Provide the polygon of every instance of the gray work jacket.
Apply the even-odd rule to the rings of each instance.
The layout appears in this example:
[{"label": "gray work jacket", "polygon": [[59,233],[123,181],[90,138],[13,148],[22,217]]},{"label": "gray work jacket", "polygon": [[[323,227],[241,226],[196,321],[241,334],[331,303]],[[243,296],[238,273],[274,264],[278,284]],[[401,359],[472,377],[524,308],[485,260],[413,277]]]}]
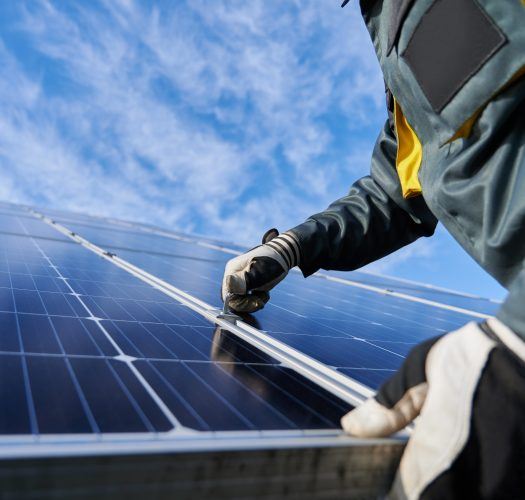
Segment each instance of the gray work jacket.
[{"label": "gray work jacket", "polygon": [[521,0],[361,0],[361,9],[375,48],[387,85],[422,146],[422,160],[417,174],[422,194],[404,198],[396,166],[397,138],[392,123],[387,121],[378,138],[371,161],[371,174],[354,183],[348,194],[292,230],[300,240],[302,252],[301,270],[306,277],[319,269],[353,270],[382,257],[423,236],[431,236],[438,219],[471,256],[510,292],[498,314],[499,319],[525,338],[525,78],[521,77],[525,63],[525,3]]}]

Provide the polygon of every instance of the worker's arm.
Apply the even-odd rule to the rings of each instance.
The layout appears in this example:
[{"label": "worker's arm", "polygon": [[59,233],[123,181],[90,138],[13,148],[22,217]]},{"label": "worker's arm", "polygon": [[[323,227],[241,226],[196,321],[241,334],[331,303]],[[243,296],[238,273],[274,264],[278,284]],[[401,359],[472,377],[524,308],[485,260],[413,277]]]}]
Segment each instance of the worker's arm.
[{"label": "worker's arm", "polygon": [[387,121],[376,143],[372,158],[370,175],[362,178],[353,185],[347,195],[331,204],[326,210],[309,218],[307,221],[291,230],[300,243],[303,257],[299,266],[306,277],[320,269],[353,270],[389,254],[423,236],[429,236],[433,234],[437,221],[426,205],[422,196],[404,200],[396,168],[397,141],[388,121]]},{"label": "worker's arm", "polygon": [[372,156],[371,173],[354,184],[347,195],[333,203],[327,210],[311,217],[305,222],[273,240],[229,261],[226,267],[222,287],[222,298],[230,297],[230,308],[240,312],[253,312],[262,308],[269,298],[268,291],[283,279],[291,268],[298,265],[306,277],[321,268],[348,270],[355,269],[384,256],[421,237],[432,235],[437,222],[421,196],[404,200],[395,166],[396,162],[397,142],[388,120],[378,139]]}]

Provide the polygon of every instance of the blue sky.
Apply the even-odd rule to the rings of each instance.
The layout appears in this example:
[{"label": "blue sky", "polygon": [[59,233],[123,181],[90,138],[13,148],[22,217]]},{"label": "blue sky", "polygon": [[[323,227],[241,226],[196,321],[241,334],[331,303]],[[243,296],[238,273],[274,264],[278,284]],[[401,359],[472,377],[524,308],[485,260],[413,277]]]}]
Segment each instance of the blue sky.
[{"label": "blue sky", "polygon": [[[378,65],[355,1],[342,10],[336,0],[203,0],[143,2],[130,0],[84,1],[7,0],[0,3],[0,198],[9,201],[142,221],[253,245],[267,228],[275,226],[285,231],[344,194],[352,182],[368,172],[371,150],[385,117],[383,86]],[[369,267],[373,270],[497,298],[503,297],[503,290],[477,267],[441,227],[434,238],[423,240]]]}]

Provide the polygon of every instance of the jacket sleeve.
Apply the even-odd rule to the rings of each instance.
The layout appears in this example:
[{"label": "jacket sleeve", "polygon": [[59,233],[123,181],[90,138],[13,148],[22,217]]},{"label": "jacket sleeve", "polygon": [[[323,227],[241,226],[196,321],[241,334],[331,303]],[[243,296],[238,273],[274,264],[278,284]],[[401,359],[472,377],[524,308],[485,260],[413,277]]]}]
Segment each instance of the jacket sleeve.
[{"label": "jacket sleeve", "polygon": [[300,268],[306,277],[321,269],[354,270],[395,251],[422,236],[429,236],[433,234],[437,221],[426,205],[422,196],[407,199],[403,198],[396,170],[396,161],[397,143],[388,121],[377,139],[372,158],[370,175],[362,178],[353,185],[347,195],[331,204],[325,211],[312,216],[303,223],[291,230],[298,237],[302,254]]}]

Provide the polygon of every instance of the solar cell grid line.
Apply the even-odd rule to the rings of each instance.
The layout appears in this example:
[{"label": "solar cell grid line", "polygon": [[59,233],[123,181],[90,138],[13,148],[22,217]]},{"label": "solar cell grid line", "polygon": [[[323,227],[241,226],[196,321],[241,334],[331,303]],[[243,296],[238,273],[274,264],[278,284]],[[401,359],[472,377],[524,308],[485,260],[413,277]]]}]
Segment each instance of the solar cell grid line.
[{"label": "solar cell grid line", "polygon": [[[72,373],[69,366],[68,367],[70,371],[70,374],[76,387],[78,388],[78,383],[75,383],[75,377],[73,371]],[[50,261],[49,263],[50,267],[56,270],[58,276],[61,277],[59,272],[57,268]],[[69,360],[65,357],[65,362],[68,366],[69,364]],[[60,341],[57,336],[58,343],[57,343],[60,347]],[[29,387],[28,390],[28,394],[31,394],[31,391]],[[24,358],[23,357],[24,364],[26,363]],[[96,427],[95,429],[94,428],[95,432],[97,431]],[[62,352],[64,352],[63,348],[62,347]],[[44,258],[48,258],[45,256],[44,254]],[[34,243],[38,246],[36,242]],[[41,333],[41,330],[38,332]],[[56,336],[56,330],[54,333],[55,333]],[[15,312],[17,312],[16,310],[15,308]],[[44,310],[44,312],[48,312],[46,311]],[[17,314],[17,318],[18,320],[18,316]],[[15,303],[16,305],[16,300]]]},{"label": "solar cell grid line", "polygon": [[[23,356],[20,360],[22,370],[23,382],[29,420],[30,429],[32,434],[38,434],[38,428],[35,407],[30,387],[27,363],[26,359]],[[21,335],[16,306],[16,302],[14,299],[14,295],[12,285],[11,286],[11,292],[13,295],[13,310],[15,314],[15,326],[18,339],[18,348],[22,354],[24,351],[24,347]]]},{"label": "solar cell grid line", "polygon": [[[55,367],[54,369],[62,363],[59,358],[61,358],[59,354],[52,355],[44,354],[30,353],[30,360],[37,359],[37,358],[43,360],[42,362],[38,361],[30,361],[32,365],[36,367],[41,366],[44,362],[51,366]],[[68,353],[67,357],[70,359],[76,373],[82,368],[81,361],[83,359],[93,365],[93,357],[91,356],[81,355],[73,356]],[[64,245],[63,243],[46,241],[47,240],[35,240],[43,253],[49,258],[49,250],[50,250],[56,247],[57,248]],[[62,339],[63,331],[61,334],[56,323],[57,319],[56,315],[49,318],[53,320],[53,327],[55,339],[56,344],[59,337],[62,344],[62,357],[64,357],[64,352],[66,351],[65,344],[63,344]],[[316,388],[315,393],[317,394],[316,398],[322,398],[319,401],[319,405],[321,400],[325,400],[324,406],[326,403],[326,396],[320,388]],[[67,245],[63,248],[67,247],[67,253],[71,253],[72,251],[77,249],[79,250],[82,248],[80,246],[72,248],[71,249],[71,245]],[[62,322],[72,322],[74,318],[64,317],[60,317],[59,323]],[[40,317],[45,317],[46,311],[44,306],[44,311],[38,314],[34,314],[31,316],[37,318]],[[314,424],[316,428],[322,427],[326,427],[326,421],[324,422],[318,422]],[[275,408],[273,408],[266,403],[266,412],[270,411],[271,412],[275,413]],[[83,379],[80,384],[85,390],[88,385],[86,379]],[[337,427],[337,419],[330,421],[330,427]],[[49,262],[60,272],[60,266],[51,261]],[[99,363],[101,362],[108,363],[99,357],[98,366],[102,368],[104,366]],[[228,367],[234,365],[237,366],[243,366],[242,363],[235,363],[229,363]],[[339,406],[339,417],[346,411]],[[116,369],[123,366],[122,364],[117,364],[113,367]],[[259,386],[261,383],[261,377],[259,377],[256,386]],[[91,393],[88,399],[90,402],[93,401],[93,396]],[[251,398],[254,399],[254,394],[252,389],[250,389]],[[115,362],[112,360],[107,361],[113,366]],[[45,359],[56,359],[56,361],[45,361]],[[113,379],[119,382],[119,377],[113,377]],[[312,412],[315,408],[310,408],[308,411],[313,414]],[[75,292],[72,292],[71,295],[80,295]],[[4,359],[4,355],[0,354],[0,358]],[[113,267],[108,263],[104,261],[109,267]],[[280,368],[280,370],[289,370],[286,368]],[[155,362],[155,360],[153,359],[147,362]],[[235,404],[242,404],[238,402],[240,401],[235,401]],[[129,384],[129,379],[125,385],[128,386]],[[64,278],[63,278],[65,282],[69,278]],[[257,361],[264,361],[259,358]],[[127,387],[122,387],[125,391]],[[344,408],[348,409],[348,404]],[[216,352],[222,352],[220,349]],[[239,348],[236,352],[240,352]],[[102,260],[97,258],[100,262]],[[175,362],[172,359],[171,362]],[[291,408],[294,408],[293,404]]]}]

